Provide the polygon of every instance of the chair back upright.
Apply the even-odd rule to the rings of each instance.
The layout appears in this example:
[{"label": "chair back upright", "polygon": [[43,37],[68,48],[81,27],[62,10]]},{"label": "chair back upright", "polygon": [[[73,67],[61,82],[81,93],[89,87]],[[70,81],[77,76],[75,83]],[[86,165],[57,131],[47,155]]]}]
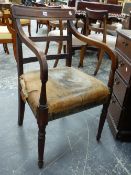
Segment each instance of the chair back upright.
[{"label": "chair back upright", "polygon": [[[66,59],[66,64],[67,66],[71,66],[72,52],[72,39],[71,35],[69,31],[69,21],[75,19],[75,11],[71,9],[61,9],[61,12],[55,8],[49,8],[43,7],[45,8],[39,7],[26,7],[22,6],[14,5],[12,9],[12,12],[15,23],[15,28],[17,32],[17,43],[19,43],[19,49],[18,47],[17,54],[17,58],[19,58],[18,65],[18,67],[21,67],[19,74],[23,74],[23,64],[29,63],[33,61],[39,61],[41,65],[42,60],[41,59],[41,51],[43,54],[43,48],[41,48],[36,45],[37,43],[38,42],[57,41],[66,41],[67,43],[67,52],[62,54],[57,54],[59,55],[54,54],[46,55],[46,60],[52,60],[56,58],[56,56],[60,59]],[[25,35],[20,23],[20,19],[22,18],[27,19],[46,20],[67,20],[67,36],[63,36],[61,32],[60,36],[52,36],[54,37],[46,36],[33,36],[28,38],[26,35],[26,44],[30,47],[34,48],[34,44],[36,48],[37,49],[33,49],[35,54],[37,55],[37,59],[36,57],[23,58],[22,49],[22,44],[20,44],[22,41],[20,38],[24,35]],[[44,66],[45,68],[47,66],[44,62]],[[39,51],[39,52],[37,51],[38,49]],[[44,69],[46,70],[48,68]],[[28,40],[28,44],[27,42]]]}]

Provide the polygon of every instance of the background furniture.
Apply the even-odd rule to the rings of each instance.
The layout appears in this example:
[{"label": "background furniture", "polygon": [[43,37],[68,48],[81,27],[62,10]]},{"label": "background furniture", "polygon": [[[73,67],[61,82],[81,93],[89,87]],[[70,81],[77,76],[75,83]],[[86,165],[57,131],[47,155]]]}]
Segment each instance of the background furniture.
[{"label": "background furniture", "polygon": [[[102,104],[103,106],[102,113],[100,119],[99,127],[97,136],[97,140],[100,140],[101,134],[106,117],[107,109],[109,102],[112,89],[114,73],[116,68],[116,56],[108,46],[102,43],[96,42],[80,34],[75,28],[72,21],[75,19],[75,11],[70,9],[58,9],[60,10],[49,8],[44,10],[44,14],[42,8],[29,7],[19,6],[16,5],[12,7],[12,12],[14,19],[16,25],[15,26],[17,33],[17,54],[18,82],[18,95],[19,101],[18,124],[21,126],[23,123],[25,106],[25,102],[27,101],[37,121],[38,127],[38,164],[41,169],[43,166],[43,159],[45,140],[45,131],[48,121],[52,120],[72,114]],[[109,81],[107,86],[103,84],[100,80],[98,80],[94,77],[86,74],[77,69],[71,67],[72,59],[72,35],[89,44],[103,49],[109,56],[111,60],[111,71],[109,77]],[[67,20],[67,35],[65,36],[62,35],[58,36],[29,37],[25,35],[23,30],[20,24],[20,17],[27,18],[35,18],[53,20]],[[43,48],[40,48],[35,42],[50,41],[67,41],[67,48],[66,53],[62,54],[58,54],[59,59],[65,59],[66,66],[62,66],[57,68],[53,68],[49,69],[47,61],[55,58],[57,54],[47,55],[43,54]],[[25,66],[22,65],[35,61],[39,61],[39,70],[30,71],[26,72],[24,70]],[[36,55],[33,57],[23,58],[23,53],[22,42]]]},{"label": "background furniture", "polygon": [[107,3],[110,4],[118,4],[118,0],[107,0]]},{"label": "background furniture", "polygon": [[125,140],[129,139],[131,140],[131,93],[131,30],[120,30],[119,32],[118,30],[118,35],[116,45],[116,52],[118,59],[118,67],[116,71],[114,81],[113,92],[111,100],[109,107],[107,116],[110,127],[112,132],[115,137],[116,138]]},{"label": "background furniture", "polygon": [[[87,32],[88,38],[97,40],[98,41],[106,43],[113,51],[115,49],[116,39],[116,37],[111,35],[107,34],[107,27],[108,15],[108,11],[106,10],[92,10],[87,8],[86,11],[87,15],[86,19],[87,18],[86,26],[88,33]],[[100,50],[96,48],[92,48],[87,46],[87,47],[82,48],[84,53],[82,54],[80,58],[79,67],[83,67],[84,54],[86,50],[92,50],[92,49],[98,52],[98,60],[94,74],[95,75],[96,75],[98,71],[102,61],[102,59],[104,56],[103,50],[101,48]],[[96,23],[97,19],[99,22],[100,23]],[[92,33],[93,32],[95,33]]]},{"label": "background furniture", "polygon": [[125,29],[130,29],[131,31],[131,11],[129,15],[126,15],[125,19],[122,21],[122,28]]},{"label": "background furniture", "polygon": [[79,2],[78,3],[77,10],[85,10],[87,8],[94,10],[108,10],[108,13],[121,14],[122,10],[122,6],[121,5],[113,4],[106,4],[94,2],[90,2],[83,1]]},{"label": "background furniture", "polygon": [[[36,34],[37,33],[39,28],[40,28],[41,25],[46,25],[47,27],[48,33],[49,31],[49,21],[47,20],[41,20],[43,19],[35,21],[37,22]],[[47,6],[43,3],[42,5],[42,3],[32,2],[32,5],[36,7],[45,7]]]},{"label": "background furniture", "polygon": [[3,11],[1,20],[0,21],[0,43],[3,44],[4,49],[7,54],[9,54],[9,51],[7,45],[8,43],[12,43],[13,45],[14,56],[16,56],[16,39],[15,32],[13,26],[14,25],[10,22],[11,20],[11,15],[9,14],[4,13],[4,11]]},{"label": "background furniture", "polygon": [[126,2],[123,4],[123,8],[122,12],[126,14],[129,14],[131,10],[131,2]]}]

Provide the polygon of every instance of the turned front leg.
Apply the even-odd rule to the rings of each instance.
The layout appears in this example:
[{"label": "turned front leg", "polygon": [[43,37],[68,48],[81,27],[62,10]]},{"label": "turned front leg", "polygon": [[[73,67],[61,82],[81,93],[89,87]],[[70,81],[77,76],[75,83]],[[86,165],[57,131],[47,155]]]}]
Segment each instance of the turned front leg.
[{"label": "turned front leg", "polygon": [[44,127],[39,127],[38,136],[38,164],[39,168],[42,168],[43,166],[43,164],[44,160],[43,162],[44,152],[45,142],[45,138],[46,130],[45,132],[46,126],[42,126]]}]

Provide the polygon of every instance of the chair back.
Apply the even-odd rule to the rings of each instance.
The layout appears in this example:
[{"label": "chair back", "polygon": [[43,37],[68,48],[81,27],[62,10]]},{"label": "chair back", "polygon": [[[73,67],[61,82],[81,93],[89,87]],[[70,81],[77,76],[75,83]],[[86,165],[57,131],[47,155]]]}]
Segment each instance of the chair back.
[{"label": "chair back", "polygon": [[[106,35],[107,25],[106,27],[107,23],[108,15],[108,11],[106,10],[92,10],[87,8],[86,10],[87,18],[87,28],[90,30],[92,30],[96,32],[102,32],[103,34],[103,42],[107,43],[106,42]],[[97,26],[95,27],[92,26],[92,21],[95,21],[96,23],[97,19],[100,23],[100,25],[98,28]]]},{"label": "chair back", "polygon": [[[66,61],[66,66],[71,66],[72,58],[72,35],[73,35],[83,42],[87,43],[89,46],[93,46],[98,48],[102,48],[104,53],[105,51],[109,56],[109,57],[112,61],[110,79],[109,77],[109,82],[108,84],[112,86],[113,79],[112,79],[116,65],[113,51],[105,44],[101,42],[94,40],[91,39],[79,33],[73,24],[73,20],[75,20],[75,11],[72,9],[62,9],[50,8],[42,7],[44,8],[36,7],[28,7],[16,5],[12,5],[12,14],[15,28],[16,32],[16,41],[17,47],[16,54],[16,58],[18,69],[18,76],[21,76],[24,72],[23,67],[24,69],[23,64],[38,61],[40,65],[40,76],[42,81],[42,85],[46,83],[48,79],[48,67],[46,59],[47,60],[53,60],[57,58],[60,59],[65,59]],[[62,36],[64,35],[63,34],[61,29],[60,36],[32,36],[30,37],[25,34],[21,25],[20,20],[21,18],[28,19],[35,19],[39,20],[44,19],[51,20],[67,20],[67,35]],[[44,49],[37,44],[37,42],[46,42],[48,41],[52,41],[61,42],[66,41],[67,43],[67,47],[66,52],[57,54],[58,53],[47,55],[45,55],[43,51]],[[24,56],[23,52],[22,43],[24,43],[35,55],[34,57],[29,55],[28,54],[28,58]]]},{"label": "chair back", "polygon": [[82,2],[78,2],[77,9],[78,10],[85,10],[87,8],[94,10],[108,10],[109,13],[120,14],[122,11],[122,5],[114,4],[105,4],[96,2],[92,2],[80,1]]},{"label": "chair back", "polygon": [[[72,36],[70,32],[69,31],[69,21],[75,19],[75,11],[71,9],[59,9],[59,10],[55,8],[48,8],[32,7],[28,7],[16,5],[12,6],[12,13],[14,20],[15,27],[17,35],[17,45],[18,43],[19,47],[17,47],[17,61],[19,65],[20,63],[19,67],[21,67],[20,72],[21,75],[23,72],[23,64],[29,63],[33,61],[33,62],[37,61],[41,62],[40,55],[44,48],[41,48],[38,46],[37,45],[35,50],[34,48],[34,52],[37,56],[37,58],[35,57],[23,58],[22,49],[22,42],[20,38],[24,36],[26,37],[26,42],[29,47],[30,48],[34,47],[35,43],[36,42],[59,41],[64,42],[62,41],[66,41],[67,42],[67,46],[66,53],[60,54],[54,54],[46,55],[46,60],[52,60],[56,58],[56,57],[59,59],[66,59],[66,64],[67,66],[71,66],[72,52]],[[21,18],[28,19],[47,20],[51,21],[56,20],[67,20],[67,36],[63,36],[62,32],[61,30],[60,36],[41,36],[33,37],[33,36],[28,38],[25,34],[21,26],[20,21]],[[28,40],[28,44],[27,42]],[[38,51],[39,49],[39,53]]]}]

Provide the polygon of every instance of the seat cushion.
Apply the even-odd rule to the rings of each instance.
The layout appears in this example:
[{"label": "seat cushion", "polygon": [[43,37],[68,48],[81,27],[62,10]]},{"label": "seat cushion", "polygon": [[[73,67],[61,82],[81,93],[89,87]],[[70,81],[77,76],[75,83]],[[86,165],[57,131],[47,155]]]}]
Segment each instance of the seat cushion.
[{"label": "seat cushion", "polygon": [[7,27],[8,26],[0,26],[0,39],[3,39],[1,40],[6,39],[12,39],[12,36]]},{"label": "seat cushion", "polygon": [[[115,36],[107,35],[106,36],[106,42],[109,47],[113,50],[115,49],[116,39],[116,37]],[[100,33],[98,34],[93,33],[93,34],[88,35],[88,37],[94,39],[98,41],[103,41],[103,34]]]},{"label": "seat cushion", "polygon": [[[77,46],[86,45],[86,43],[81,41],[78,39],[73,35],[72,38],[72,44],[73,46]],[[60,36],[60,30],[56,29],[57,30],[53,30],[48,33],[48,36]],[[67,36],[67,30],[63,30],[63,35],[66,36]],[[66,45],[66,41],[65,42],[64,40],[63,45]]]},{"label": "seat cushion", "polygon": [[[100,104],[104,102],[109,94],[109,91],[107,87],[99,80],[82,72],[77,69],[68,67],[63,67],[61,68],[57,68],[49,69],[49,72],[47,86],[47,100],[49,111],[48,109],[49,115],[49,120],[55,119],[64,114],[68,114],[73,113],[74,110],[77,111],[86,107],[90,104]],[[39,71],[35,71],[33,72],[26,73],[21,76],[21,79],[22,93],[23,98],[27,100],[31,108],[35,115],[36,115],[36,110],[39,104],[39,100],[41,87],[40,75]]]}]

